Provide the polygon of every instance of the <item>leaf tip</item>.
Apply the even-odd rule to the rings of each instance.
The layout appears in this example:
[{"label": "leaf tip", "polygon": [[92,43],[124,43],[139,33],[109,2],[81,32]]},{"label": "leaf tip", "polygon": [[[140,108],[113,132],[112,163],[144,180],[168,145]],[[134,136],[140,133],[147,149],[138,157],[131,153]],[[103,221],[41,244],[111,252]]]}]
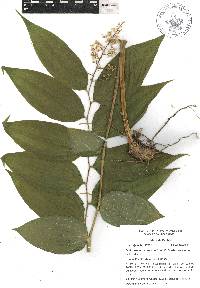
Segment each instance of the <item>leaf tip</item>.
[{"label": "leaf tip", "polygon": [[2,123],[4,127],[5,127],[5,126],[7,123],[11,115],[10,115],[7,117],[6,118]]},{"label": "leaf tip", "polygon": [[18,233],[23,237],[23,234],[22,236],[23,233],[22,234],[23,231],[23,227],[24,225],[11,229],[14,231]]},{"label": "leaf tip", "polygon": [[22,16],[20,12],[16,9],[15,8],[16,13],[20,15],[21,16]]},{"label": "leaf tip", "polygon": [[5,167],[6,161],[5,160],[6,154],[2,156],[1,159],[2,162],[4,167]]},{"label": "leaf tip", "polygon": [[11,68],[9,67],[3,66],[1,68],[4,76],[5,71],[7,73],[8,73],[9,76],[9,72]]},{"label": "leaf tip", "polygon": [[4,76],[4,72],[6,71],[6,67],[4,66],[1,67],[1,69]]},{"label": "leaf tip", "polygon": [[14,228],[11,230],[18,232],[19,234],[19,228]]},{"label": "leaf tip", "polygon": [[160,35],[159,37],[162,43],[163,39],[164,41],[165,35],[165,34]]},{"label": "leaf tip", "polygon": [[[186,156],[191,156],[188,154],[175,154],[177,155],[173,155],[174,159],[172,162],[172,163],[177,160],[178,160],[183,157]],[[171,164],[171,163],[170,162],[170,164]]]},{"label": "leaf tip", "polygon": [[25,24],[28,24],[30,21],[26,18],[17,10],[16,9],[17,14],[21,17]]},{"label": "leaf tip", "polygon": [[25,18],[17,9],[15,10],[18,15],[23,19],[25,19]]},{"label": "leaf tip", "polygon": [[159,214],[159,219],[162,219],[166,217],[160,213]]},{"label": "leaf tip", "polygon": [[11,153],[6,153],[8,154],[5,154],[0,158],[5,168],[5,164],[7,164],[7,161],[10,154],[11,156]]},{"label": "leaf tip", "polygon": [[179,154],[179,157],[182,157],[186,156],[190,157],[190,154],[186,154],[188,153],[184,154]]},{"label": "leaf tip", "polygon": [[177,170],[178,170],[182,169],[180,167],[176,167],[178,168],[168,169],[172,171],[170,172],[173,172]]}]

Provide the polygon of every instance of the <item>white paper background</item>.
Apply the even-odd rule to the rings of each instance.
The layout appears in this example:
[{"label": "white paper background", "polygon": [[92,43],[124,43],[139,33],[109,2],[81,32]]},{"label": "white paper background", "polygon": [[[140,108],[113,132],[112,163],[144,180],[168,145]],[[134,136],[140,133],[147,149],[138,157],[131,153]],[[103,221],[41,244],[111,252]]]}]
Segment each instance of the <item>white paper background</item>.
[{"label": "white paper background", "polygon": [[[80,286],[90,288],[111,287],[120,288],[120,251],[123,238],[132,239],[132,235],[135,228],[123,229],[123,233],[118,229],[106,224],[100,219],[98,219],[93,239],[93,252],[89,254],[84,251],[71,255],[60,256],[47,253],[33,247],[26,242],[12,229],[21,225],[37,217],[20,198],[9,177],[1,164],[0,169],[0,242],[0,285],[5,288],[15,287],[60,288],[68,287],[75,288]],[[183,38],[165,39],[161,47],[154,63],[144,83],[151,84],[173,79],[175,80],[167,86],[151,104],[145,116],[138,124],[137,128],[144,128],[143,132],[148,136],[152,136],[171,114],[181,107],[191,104],[200,104],[199,87],[199,27],[199,11],[200,5],[196,0],[184,2],[191,11],[193,18],[192,30]],[[158,12],[168,1],[155,1],[142,0],[138,1],[122,0],[119,15],[35,15],[26,15],[29,19],[53,32],[66,41],[82,60],[88,72],[92,72],[94,67],[91,63],[89,50],[92,43],[120,21],[126,21],[123,34],[124,38],[128,39],[128,44],[139,43],[161,35],[156,26],[156,16]],[[150,199],[165,217],[157,223],[171,225],[175,223],[184,226],[191,225],[191,239],[197,237],[199,224],[199,181],[200,141],[194,138],[190,138],[167,151],[174,153],[188,153],[191,157],[184,157],[170,166],[182,168],[173,173],[162,188]],[[32,46],[26,29],[15,9],[21,11],[21,0],[5,1],[0,10],[0,65],[25,68],[46,72],[37,57]],[[50,119],[39,113],[28,104],[18,92],[6,75],[0,73],[0,122],[11,114],[11,120],[34,119],[50,121]],[[173,142],[178,138],[194,132],[200,132],[200,121],[191,111],[184,111],[171,122],[158,138],[158,142],[165,143]],[[19,147],[5,134],[1,125],[0,130],[1,139],[0,144],[0,155],[10,152],[20,151]],[[196,253],[200,256],[199,245],[195,245]],[[85,95],[81,96],[86,105]]]}]

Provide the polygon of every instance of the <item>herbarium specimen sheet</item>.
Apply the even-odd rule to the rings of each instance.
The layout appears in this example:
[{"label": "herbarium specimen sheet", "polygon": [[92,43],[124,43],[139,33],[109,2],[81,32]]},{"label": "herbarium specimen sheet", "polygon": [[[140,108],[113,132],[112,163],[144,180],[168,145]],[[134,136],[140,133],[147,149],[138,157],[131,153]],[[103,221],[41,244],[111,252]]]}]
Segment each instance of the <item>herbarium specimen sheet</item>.
[{"label": "herbarium specimen sheet", "polygon": [[199,4],[194,1],[107,1],[26,1],[18,0],[14,3],[7,1],[1,4],[0,91],[0,155],[1,159],[0,174],[0,272],[0,286],[7,288],[15,286],[26,287],[86,287],[90,288],[111,287],[198,287],[199,255],[198,214],[199,208],[200,114],[200,103],[198,71],[199,64],[198,33],[200,26],[198,14]]}]

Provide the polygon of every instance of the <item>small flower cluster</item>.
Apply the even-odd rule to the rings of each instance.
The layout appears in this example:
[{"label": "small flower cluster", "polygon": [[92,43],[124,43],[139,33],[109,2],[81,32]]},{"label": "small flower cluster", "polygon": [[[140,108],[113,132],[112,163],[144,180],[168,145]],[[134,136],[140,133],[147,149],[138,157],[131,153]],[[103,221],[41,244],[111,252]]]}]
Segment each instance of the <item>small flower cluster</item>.
[{"label": "small flower cluster", "polygon": [[108,43],[112,45],[117,44],[119,39],[119,35],[122,30],[122,25],[123,27],[124,22],[120,23],[118,23],[116,27],[112,28],[111,31],[107,31],[109,32],[105,35],[103,35],[103,39],[104,38],[106,39],[106,43]]},{"label": "small flower cluster", "polygon": [[113,28],[105,35],[103,35],[103,37],[105,40],[105,44],[100,43],[99,41],[95,41],[94,44],[91,45],[91,55],[93,62],[94,63],[99,64],[100,61],[103,55],[108,55],[106,56],[112,57],[116,55],[117,53],[117,48],[115,47],[116,43],[117,45],[119,40],[119,35],[122,30],[122,25],[123,27],[124,22],[120,23],[119,22],[117,26]]},{"label": "small flower cluster", "polygon": [[93,63],[97,63],[99,61],[100,55],[99,56],[100,52],[102,52],[104,48],[104,47],[99,41],[95,41],[94,44],[91,45],[91,54],[93,62]]},{"label": "small flower cluster", "polygon": [[117,67],[110,64],[108,64],[105,68],[105,72],[106,73],[102,74],[100,79],[103,80],[109,80],[113,73],[116,69]]}]

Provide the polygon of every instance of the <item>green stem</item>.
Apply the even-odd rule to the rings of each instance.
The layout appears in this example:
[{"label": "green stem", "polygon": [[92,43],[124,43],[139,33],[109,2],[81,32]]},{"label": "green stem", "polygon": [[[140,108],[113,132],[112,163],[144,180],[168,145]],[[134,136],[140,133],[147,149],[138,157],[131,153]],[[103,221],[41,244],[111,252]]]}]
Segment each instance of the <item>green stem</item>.
[{"label": "green stem", "polygon": [[[111,43],[107,43],[107,44],[102,51],[102,52],[99,58],[97,64],[96,62],[96,67],[94,71],[90,80],[90,82],[87,91],[89,102],[89,106],[88,111],[86,117],[86,119],[87,127],[89,131],[91,130],[90,127],[89,118],[93,102],[93,101],[90,94],[91,92],[92,87],[97,71],[98,73],[98,68],[105,52],[106,52],[106,50],[110,44]],[[85,185],[86,189],[86,201],[85,218],[85,224],[87,220],[87,218],[89,207],[89,197],[88,184],[90,172],[91,169],[89,157],[88,158],[88,168]]]},{"label": "green stem", "polygon": [[104,171],[106,152],[107,144],[106,140],[108,139],[111,127],[112,127],[113,116],[116,100],[118,92],[119,82],[119,69],[118,71],[113,95],[112,100],[111,108],[106,132],[104,146],[103,144],[101,155],[101,159],[100,176],[99,193],[98,197],[98,201],[97,206],[92,224],[91,229],[89,233],[88,242],[87,251],[90,252],[91,250],[91,242],[94,229],[96,223],[97,217],[99,213],[101,204],[103,188],[103,181]]},{"label": "green stem", "polygon": [[[89,118],[93,102],[93,101],[90,94],[91,92],[92,87],[97,71],[98,73],[98,68],[104,54],[110,43],[108,43],[104,48],[100,57],[99,58],[97,64],[96,62],[96,67],[94,71],[90,80],[90,82],[87,91],[89,102],[89,107],[87,112],[86,119],[87,127],[90,132],[91,128],[90,130],[91,126],[90,128]],[[88,168],[85,185],[86,189],[86,200],[85,217],[85,224],[87,221],[87,219],[89,207],[89,195],[88,184],[91,167],[90,162],[89,156],[87,159],[88,161]],[[89,250],[88,246],[90,246],[91,245],[87,244],[87,252]]]}]

